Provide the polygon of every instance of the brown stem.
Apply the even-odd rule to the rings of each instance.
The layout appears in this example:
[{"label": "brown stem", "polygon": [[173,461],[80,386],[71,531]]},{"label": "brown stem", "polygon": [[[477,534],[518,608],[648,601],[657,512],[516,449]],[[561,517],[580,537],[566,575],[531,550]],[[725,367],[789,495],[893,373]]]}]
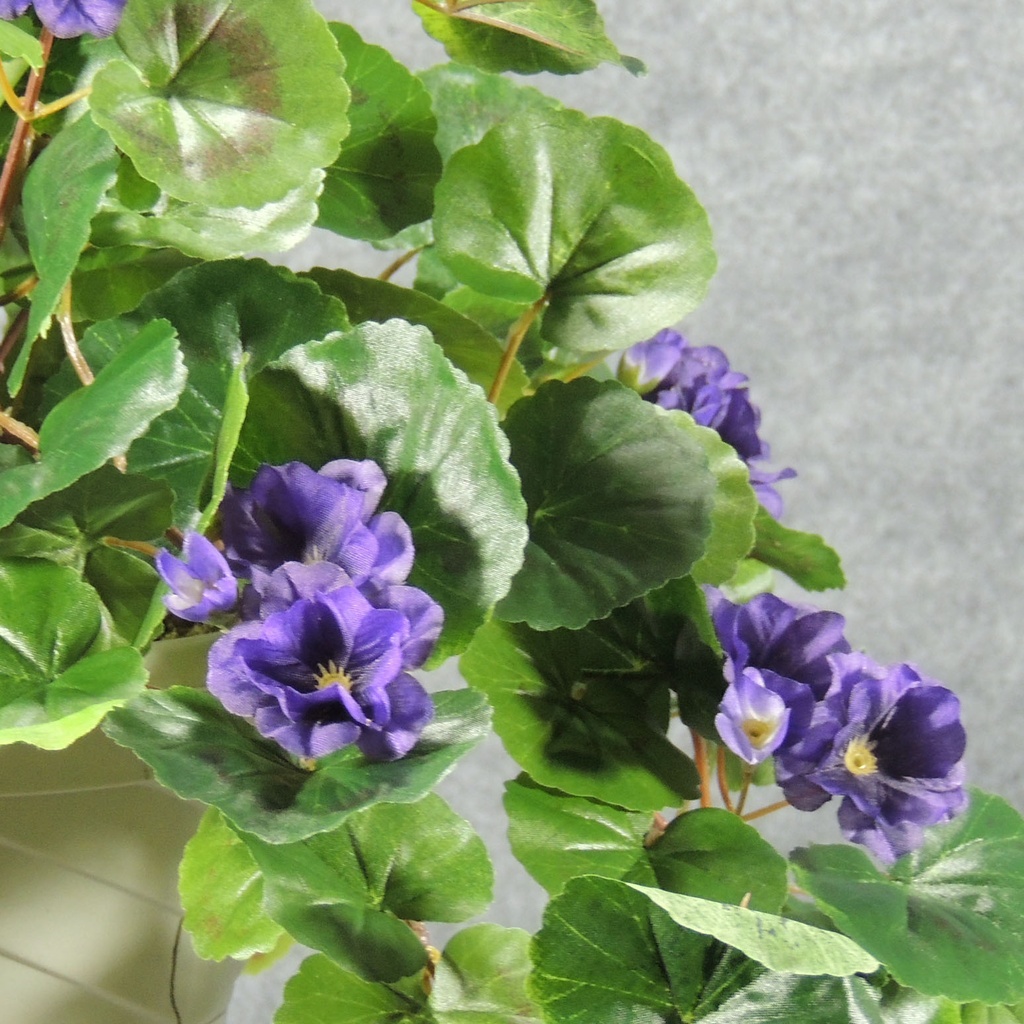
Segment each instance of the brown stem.
[{"label": "brown stem", "polygon": [[730,812],[735,813],[736,811],[731,798],[728,783],[726,764],[726,753],[724,747],[719,746],[717,752],[717,775],[719,787],[725,808]]},{"label": "brown stem", "polygon": [[24,335],[31,310],[27,307],[20,310],[10,325],[4,337],[0,343],[0,374],[6,371],[6,362],[11,353]]},{"label": "brown stem", "polygon": [[[11,211],[19,196],[22,177],[28,165],[35,134],[29,121],[19,118],[15,127],[11,143],[0,176],[0,244],[4,239],[10,221]],[[39,98],[54,37],[50,30],[44,28],[40,37],[43,53],[43,63],[40,68],[32,70],[29,76],[23,101],[23,108],[29,116],[34,110]]]},{"label": "brown stem", "polygon": [[752,770],[748,766],[745,770],[743,784],[741,788],[736,808],[736,813],[742,816],[751,787],[753,776]]},{"label": "brown stem", "polygon": [[751,821],[791,806],[787,800],[782,800],[741,816],[743,821]]},{"label": "brown stem", "polygon": [[690,729],[694,752],[694,759],[700,778],[700,800],[702,809],[712,806],[711,782],[706,743],[701,735],[694,730]]},{"label": "brown stem", "polygon": [[18,285],[9,292],[0,297],[0,306],[4,306],[25,298],[32,293],[39,283],[37,275],[31,274]]},{"label": "brown stem", "polygon": [[420,246],[403,253],[384,269],[378,276],[379,280],[387,282],[403,267],[413,260],[423,251],[424,247]]},{"label": "brown stem", "polygon": [[39,436],[32,428],[0,410],[0,431],[9,435],[19,444],[27,450],[36,458],[39,454]]},{"label": "brown stem", "polygon": [[182,531],[175,527],[169,527],[165,532],[165,537],[173,544],[180,549],[183,545],[184,541],[184,535]]},{"label": "brown stem", "polygon": [[528,308],[510,329],[507,345],[493,383],[487,397],[492,404],[496,404],[506,381],[521,343],[535,320],[548,301],[548,296],[545,294]]},{"label": "brown stem", "polygon": [[94,382],[95,378],[82,352],[75,334],[71,316],[71,289],[70,284],[63,291],[57,316],[66,353],[79,379],[84,386],[89,386]]},{"label": "brown stem", "polygon": [[155,546],[144,542],[124,540],[116,537],[109,536],[103,538],[103,543],[108,546],[118,548],[135,551],[154,559],[158,550]]}]

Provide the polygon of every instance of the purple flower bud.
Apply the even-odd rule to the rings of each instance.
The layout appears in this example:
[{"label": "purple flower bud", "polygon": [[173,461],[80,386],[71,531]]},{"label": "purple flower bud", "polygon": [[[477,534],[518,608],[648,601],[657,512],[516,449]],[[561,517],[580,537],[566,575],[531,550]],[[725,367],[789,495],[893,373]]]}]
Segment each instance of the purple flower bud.
[{"label": "purple flower bud", "polygon": [[889,863],[920,845],[925,827],[949,820],[966,807],[963,756],[967,737],[960,721],[960,704],[954,693],[905,664],[883,668],[861,654],[833,655],[833,681],[803,738],[777,759],[777,778],[788,800],[800,809],[813,809],[835,796],[843,797],[838,817],[846,838],[866,846],[882,860]]},{"label": "purple flower bud", "polygon": [[163,549],[156,554],[156,569],[172,592],[163,598],[164,605],[178,617],[195,622],[205,622],[215,615],[231,611],[237,602],[238,590],[236,581],[225,558],[209,540],[200,534],[190,530],[185,536],[183,546],[184,559],[179,559]]},{"label": "purple flower bud", "polygon": [[761,672],[756,669],[747,669],[728,686],[714,722],[723,743],[736,755],[751,765],[759,763],[775,752],[786,737],[791,712],[782,697],[767,687]]},{"label": "purple flower bud", "polygon": [[[34,7],[39,20],[58,38],[71,38],[86,34],[102,37],[111,35],[116,29],[121,19],[127,0],[35,0]],[[31,0],[0,0],[0,18],[8,20],[24,13],[31,4]]]},{"label": "purple flower bud", "polygon": [[772,484],[797,475],[791,468],[770,472],[752,463],[770,457],[770,447],[759,438],[760,411],[750,402],[746,376],[731,369],[726,355],[714,346],[691,347],[685,338],[671,329],[665,329],[651,339],[633,346],[623,354],[619,368],[619,379],[642,394],[644,398],[665,408],[686,411],[699,424],[716,430],[724,441],[731,445],[750,470],[751,483],[762,505],[776,518],[782,511],[782,500]]},{"label": "purple flower bud", "polygon": [[817,700],[823,698],[832,681],[832,668],[827,657],[832,654],[849,652],[850,648],[844,636],[845,620],[837,613],[819,610],[809,606],[791,604],[771,594],[762,594],[741,605],[730,602],[717,591],[708,589],[708,598],[716,633],[726,656],[725,672],[727,680],[734,680],[748,667],[767,669],[776,674],[809,686]]},{"label": "purple flower bud", "polygon": [[257,569],[270,573],[287,562],[314,563],[327,561],[340,567],[354,585],[395,585],[404,583],[412,567],[414,551],[410,529],[396,512],[374,513],[384,488],[384,476],[374,463],[338,459],[317,472],[300,462],[260,468],[248,489],[229,488],[222,505],[224,542],[229,559],[239,572],[255,576]]},{"label": "purple flower bud", "polygon": [[258,731],[298,756],[318,759],[355,742],[367,758],[389,761],[408,753],[433,715],[432,701],[417,681],[404,670],[405,650],[412,634],[408,617],[394,608],[375,608],[355,587],[348,585],[301,599],[259,621],[244,622],[215,643],[210,654],[208,687],[230,712],[252,718]]}]

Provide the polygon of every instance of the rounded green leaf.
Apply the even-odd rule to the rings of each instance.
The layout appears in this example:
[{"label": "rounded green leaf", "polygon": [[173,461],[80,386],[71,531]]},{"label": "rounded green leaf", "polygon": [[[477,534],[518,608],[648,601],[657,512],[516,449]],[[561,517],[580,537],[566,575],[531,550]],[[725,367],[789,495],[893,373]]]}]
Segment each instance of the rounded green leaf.
[{"label": "rounded green leaf", "polygon": [[262,907],[263,883],[258,867],[245,845],[215,808],[208,808],[195,835],[186,846],[179,871],[179,891],[184,911],[184,925],[190,934],[196,952],[205,959],[223,960],[228,957],[243,959],[275,948],[284,933],[280,927],[266,915]]},{"label": "rounded green leaf", "polygon": [[532,633],[524,628],[491,622],[481,629],[459,664],[468,683],[486,693],[495,710],[495,728],[509,753],[540,785],[632,809],[654,811],[697,796],[698,778],[693,762],[665,736],[668,716],[667,689],[659,680],[631,680],[613,672],[596,672],[584,679],[561,669],[562,657],[552,647],[565,639],[556,633]]},{"label": "rounded green leaf", "polygon": [[434,660],[462,651],[495,602],[504,595],[521,562],[525,533],[525,510],[514,470],[507,462],[507,442],[497,423],[496,413],[477,386],[452,367],[427,330],[396,319],[383,324],[365,323],[339,336],[294,349],[253,381],[249,409],[232,478],[244,485],[262,462],[277,464],[297,458],[316,466],[341,457],[374,459],[390,481],[381,506],[400,513],[412,530],[417,558],[409,582],[429,593],[445,610],[445,625]]},{"label": "rounded green leaf", "polygon": [[795,530],[782,525],[762,507],[755,518],[756,541],[750,556],[764,565],[780,570],[806,590],[813,591],[845,587],[845,579],[838,554],[818,535]]},{"label": "rounded green leaf", "polygon": [[0,745],[21,741],[48,749],[62,749],[93,728],[108,711],[140,693],[147,679],[140,654],[132,648],[120,646],[105,622],[99,598],[73,569],[37,560],[14,559],[0,562]]},{"label": "rounded green leaf", "polygon": [[307,0],[136,0],[127,8],[116,37],[126,58],[106,64],[95,77],[89,103],[97,123],[107,130],[142,175],[178,199],[218,207],[245,206],[253,209],[278,200],[309,181],[311,171],[334,161],[347,128],[348,91],[342,78],[343,62],[325,21]]},{"label": "rounded green leaf", "polygon": [[483,293],[520,301],[550,300],[541,324],[545,341],[574,353],[593,353],[624,348],[690,313],[703,297],[716,265],[705,211],[687,186],[677,178],[668,155],[641,131],[607,118],[591,119],[575,111],[565,110],[530,116],[516,116],[490,130],[478,144],[461,149],[450,158],[436,192],[434,228],[439,253],[460,281]]},{"label": "rounded green leaf", "polygon": [[489,730],[489,710],[481,696],[466,690],[434,693],[435,717],[407,756],[392,762],[369,762],[352,746],[318,762],[315,771],[308,771],[293,763],[279,745],[258,735],[249,721],[227,713],[210,693],[178,686],[165,691],[149,691],[108,717],[104,727],[110,738],[131,749],[152,768],[157,779],[184,798],[201,800],[219,808],[233,825],[273,843],[288,843],[334,828],[352,813],[378,802],[413,802],[424,797],[466,752],[478,743]]},{"label": "rounded green leaf", "polygon": [[944,996],[958,1002],[1017,1003],[1024,995],[1024,819],[1003,799],[974,790],[968,810],[952,822],[929,830],[922,849],[898,861],[888,876],[880,872],[861,849],[841,845],[797,849],[792,856],[799,884],[811,894],[836,925],[882,961],[897,981],[926,995]]},{"label": "rounded green leaf", "polygon": [[493,0],[485,5],[469,0],[457,0],[442,7],[413,2],[428,32],[442,43],[452,59],[493,72],[510,70],[522,73],[553,72],[559,74],[579,73],[605,62],[621,64],[636,74],[643,73],[644,65],[635,59],[621,55],[605,33],[603,21],[593,0]]},{"label": "rounded green leaf", "polygon": [[[884,1018],[879,1008],[877,992],[860,977],[814,977],[770,972],[761,975],[729,996],[721,1006],[699,1019],[707,1024],[802,1024],[883,1024]],[[897,1024],[940,1024],[917,1016],[901,1018]]]},{"label": "rounded green leaf", "polygon": [[530,937],[525,931],[492,924],[479,924],[456,933],[448,943],[436,968],[429,1004],[437,1024],[540,1024],[541,1016],[527,993],[527,980],[531,967],[528,953]]},{"label": "rounded green leaf", "polygon": [[433,209],[433,193],[441,171],[441,159],[434,141],[437,126],[429,95],[420,81],[382,47],[366,44],[351,26],[333,22],[330,27],[345,61],[345,79],[351,92],[350,129],[339,158],[327,170],[317,225],[350,238],[384,239],[411,225],[429,219]]},{"label": "rounded green leaf", "polygon": [[524,566],[496,611],[502,619],[527,622],[536,629],[576,628],[675,578],[685,575],[704,553],[714,505],[715,481],[694,427],[687,429],[620,384],[581,378],[569,384],[550,382],[512,408],[506,420],[513,464],[519,472],[529,512],[530,537]]}]

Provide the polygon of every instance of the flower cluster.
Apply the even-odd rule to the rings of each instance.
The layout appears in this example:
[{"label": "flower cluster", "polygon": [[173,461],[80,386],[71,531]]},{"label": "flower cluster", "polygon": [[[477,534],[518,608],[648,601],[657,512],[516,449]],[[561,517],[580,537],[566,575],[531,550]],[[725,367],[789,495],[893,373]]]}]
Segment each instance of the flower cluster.
[{"label": "flower cluster", "polygon": [[712,346],[692,347],[681,334],[666,328],[649,340],[634,345],[623,354],[618,371],[619,379],[639,392],[646,399],[664,408],[686,411],[698,424],[715,429],[749,467],[751,483],[762,505],[776,518],[782,514],[783,502],[773,485],[781,480],[795,477],[795,471],[789,468],[773,472],[759,464],[770,457],[770,447],[757,436],[761,413],[750,401],[746,376],[731,369],[728,359],[720,349]]},{"label": "flower cluster", "polygon": [[316,759],[354,743],[369,759],[391,760],[407,754],[434,713],[430,698],[408,671],[424,664],[441,632],[443,611],[423,590],[405,584],[415,557],[410,529],[396,512],[376,512],[387,482],[379,467],[371,461],[337,460],[316,471],[299,462],[261,467],[248,489],[229,488],[221,507],[224,554],[196,533],[186,537],[183,562],[165,553],[158,556],[158,570],[173,592],[164,601],[173,613],[196,622],[230,610],[236,604],[236,579],[247,582],[238,603],[242,620],[212,646],[207,685],[230,712],[252,718],[258,730],[297,756]]},{"label": "flower cluster", "polygon": [[728,685],[715,723],[724,744],[751,765],[773,755],[777,779],[788,802],[802,810],[815,810],[835,796],[841,798],[838,819],[845,837],[869,848],[880,860],[891,862],[921,845],[924,828],[950,819],[966,807],[963,756],[966,742],[957,696],[907,664],[884,667],[853,651],[843,636],[844,621],[838,614],[790,604],[770,594],[761,594],[742,607],[713,592],[710,598],[713,622],[726,657],[724,669]]},{"label": "flower cluster", "polygon": [[41,23],[57,38],[71,38],[86,34],[103,37],[113,34],[121,19],[127,0],[33,0],[0,0],[0,19],[10,20],[23,14],[32,6]]}]

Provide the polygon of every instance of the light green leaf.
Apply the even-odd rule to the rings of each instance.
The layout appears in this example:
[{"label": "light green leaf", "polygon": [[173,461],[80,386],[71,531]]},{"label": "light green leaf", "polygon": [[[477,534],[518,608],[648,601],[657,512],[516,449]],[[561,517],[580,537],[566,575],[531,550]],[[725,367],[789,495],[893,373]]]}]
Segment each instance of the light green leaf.
[{"label": "light green leaf", "polygon": [[496,610],[501,619],[526,622],[537,629],[576,628],[685,573],[703,556],[710,531],[716,481],[709,470],[701,441],[694,436],[695,424],[687,430],[621,384],[581,378],[569,384],[550,382],[512,408],[506,422],[513,464],[519,472],[529,512],[530,537],[524,566]]},{"label": "light green leaf", "polygon": [[410,803],[423,798],[488,731],[489,713],[483,698],[467,690],[433,694],[437,713],[410,754],[393,762],[369,762],[352,746],[319,761],[315,771],[307,771],[293,763],[279,745],[258,735],[248,722],[225,711],[211,694],[181,686],[166,691],[149,691],[107,718],[104,729],[115,741],[130,748],[153,768],[156,778],[185,799],[198,799],[218,807],[233,825],[273,843],[287,843],[333,829],[354,812],[381,801]]},{"label": "light green leaf", "polygon": [[817,535],[794,530],[782,525],[761,507],[755,519],[756,539],[751,556],[765,565],[782,571],[806,590],[815,591],[844,587],[846,583],[838,554]]},{"label": "light green leaf", "polygon": [[351,130],[343,146],[340,158],[328,169],[317,225],[351,238],[382,239],[431,217],[434,191],[441,169],[441,159],[434,141],[437,123],[432,112],[430,98],[420,81],[382,47],[366,44],[352,27],[334,22],[330,26],[346,63],[345,78],[351,92]]},{"label": "light green leaf", "polygon": [[266,915],[262,908],[263,882],[258,868],[246,846],[215,808],[208,808],[195,835],[186,846],[179,872],[179,890],[185,915],[184,924],[191,936],[195,951],[205,959],[222,960],[228,957],[243,959],[275,948],[284,933],[280,927]]},{"label": "light green leaf", "polygon": [[677,177],[667,153],[641,131],[607,118],[589,118],[573,110],[514,116],[490,130],[478,144],[460,149],[449,159],[436,192],[434,228],[438,251],[459,281],[485,294],[528,303],[548,297],[541,328],[546,342],[582,356],[627,347],[686,315],[701,301],[716,266],[706,214],[689,188]]},{"label": "light green leaf", "polygon": [[127,451],[133,441],[148,430],[153,420],[174,406],[184,386],[186,374],[172,327],[165,321],[155,319],[140,329],[114,358],[97,373],[94,384],[80,388],[58,403],[44,420],[40,433],[40,461],[0,473],[0,527],[8,524],[31,503],[64,488],[110,459]]},{"label": "light green leaf", "polygon": [[793,861],[799,883],[843,931],[880,959],[897,981],[926,995],[944,996],[957,1002],[1014,1003],[1024,998],[1024,869],[1024,820],[1007,802],[973,789],[969,809],[954,821],[928,830],[923,847],[898,861],[888,876],[880,872],[862,850],[849,846],[812,846],[794,851]]},{"label": "light green leaf", "polygon": [[43,56],[41,42],[34,36],[8,21],[0,21],[0,53],[7,57],[23,60],[32,68],[41,68],[45,62]]},{"label": "light green leaf", "polygon": [[41,561],[16,559],[0,563],[0,745],[22,741],[48,749],[62,749],[93,728],[110,709],[124,703],[142,690],[147,676],[139,653],[131,647],[119,646],[105,622],[96,592],[80,580],[74,570]]},{"label": "light green leaf", "polygon": [[316,466],[340,457],[374,459],[390,481],[381,506],[399,513],[411,526],[417,557],[409,582],[425,590],[445,610],[445,624],[434,660],[462,651],[497,599],[503,596],[521,562],[525,533],[525,512],[515,472],[506,460],[507,442],[497,424],[496,413],[477,387],[451,366],[426,329],[396,319],[383,324],[366,323],[336,338],[294,349],[252,382],[250,407],[232,476],[235,483],[246,483],[262,461],[277,464],[297,458]]},{"label": "light green leaf", "polygon": [[[811,977],[789,974],[765,973],[733,994],[718,1009],[698,1019],[709,1024],[806,1024],[884,1024],[878,1005],[878,994],[860,977]],[[900,1024],[926,1024],[916,1017]]]},{"label": "light green leaf", "polygon": [[414,8],[423,20],[425,29],[443,44],[451,59],[493,72],[511,70],[521,73],[548,71],[560,74],[579,73],[606,62],[622,65],[636,75],[644,72],[644,65],[635,59],[621,55],[605,33],[603,21],[593,0],[491,0],[487,4],[473,0],[458,0],[443,7],[413,1]]},{"label": "light green leaf", "polygon": [[90,105],[97,123],[105,128],[144,176],[178,199],[219,208],[241,206],[257,209],[308,183],[312,171],[334,162],[347,129],[348,92],[341,76],[344,65],[326,23],[307,0],[135,0],[126,10],[116,36],[126,58],[106,64],[94,78]]}]

